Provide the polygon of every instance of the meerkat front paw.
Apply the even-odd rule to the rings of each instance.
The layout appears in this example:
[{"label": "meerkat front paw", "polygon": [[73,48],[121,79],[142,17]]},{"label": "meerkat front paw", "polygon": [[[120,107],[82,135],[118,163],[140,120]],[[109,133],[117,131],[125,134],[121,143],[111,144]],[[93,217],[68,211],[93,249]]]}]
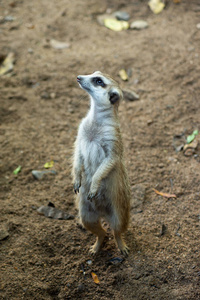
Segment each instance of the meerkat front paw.
[{"label": "meerkat front paw", "polygon": [[81,187],[81,183],[77,181],[77,182],[74,183],[74,190],[75,194],[79,193],[79,188]]},{"label": "meerkat front paw", "polygon": [[93,201],[97,194],[98,193],[95,193],[89,192],[87,199],[90,201]]}]

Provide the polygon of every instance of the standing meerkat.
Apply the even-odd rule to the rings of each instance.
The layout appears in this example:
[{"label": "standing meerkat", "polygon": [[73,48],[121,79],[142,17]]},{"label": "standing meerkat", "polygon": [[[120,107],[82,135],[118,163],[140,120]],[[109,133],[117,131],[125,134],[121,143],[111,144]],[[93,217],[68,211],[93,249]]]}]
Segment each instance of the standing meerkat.
[{"label": "standing meerkat", "polygon": [[98,252],[103,242],[106,232],[102,227],[101,220],[103,217],[109,224],[113,231],[116,242],[122,253],[128,255],[128,248],[121,235],[127,230],[129,220],[130,202],[130,188],[127,174],[124,163],[123,150],[123,146],[118,115],[118,107],[122,96],[122,92],[118,84],[109,76],[97,71],[90,75],[78,75],[77,80],[81,88],[85,90],[90,96],[91,103],[90,108],[86,116],[82,121],[79,127],[77,138],[75,144],[73,167],[74,190],[76,194],[79,193],[77,200],[81,222],[85,228],[89,230],[97,236],[95,244],[91,247],[90,252],[94,253]]}]

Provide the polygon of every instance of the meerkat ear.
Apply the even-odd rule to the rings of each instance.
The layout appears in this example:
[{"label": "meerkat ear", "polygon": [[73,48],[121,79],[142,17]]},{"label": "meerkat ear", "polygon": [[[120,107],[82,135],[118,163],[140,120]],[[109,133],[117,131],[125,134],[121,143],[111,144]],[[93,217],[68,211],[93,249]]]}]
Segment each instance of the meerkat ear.
[{"label": "meerkat ear", "polygon": [[116,92],[110,92],[109,95],[109,99],[111,103],[111,104],[115,104],[120,98],[120,95]]}]

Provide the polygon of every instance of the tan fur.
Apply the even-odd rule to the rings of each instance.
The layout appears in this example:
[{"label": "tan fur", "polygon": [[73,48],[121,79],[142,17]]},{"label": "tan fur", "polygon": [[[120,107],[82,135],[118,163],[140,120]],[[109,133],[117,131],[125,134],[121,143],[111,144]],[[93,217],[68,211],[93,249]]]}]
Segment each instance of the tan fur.
[{"label": "tan fur", "polygon": [[[128,248],[123,240],[122,235],[127,229],[129,221],[130,201],[130,187],[123,156],[123,145],[120,131],[118,115],[118,106],[122,97],[122,93],[117,83],[107,75],[103,74],[99,71],[89,75],[79,76],[78,81],[81,87],[87,91],[90,95],[91,101],[91,107],[86,117],[82,121],[79,128],[77,139],[75,143],[75,148],[73,168],[74,189],[76,193],[80,192],[77,200],[78,204],[80,217],[83,225],[97,236],[97,241],[91,249],[91,253],[96,253],[100,249],[106,233],[101,224],[101,218],[106,219],[109,223],[114,232],[116,243],[123,254],[128,254]],[[111,103],[111,99],[115,99],[116,102]],[[99,79],[102,79],[102,85]]]}]

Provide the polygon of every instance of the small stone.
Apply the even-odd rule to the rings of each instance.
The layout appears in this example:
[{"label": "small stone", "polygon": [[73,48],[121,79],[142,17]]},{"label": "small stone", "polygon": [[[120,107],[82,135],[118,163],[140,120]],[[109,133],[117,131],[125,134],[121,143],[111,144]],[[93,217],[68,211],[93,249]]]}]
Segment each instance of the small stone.
[{"label": "small stone", "polygon": [[5,239],[9,237],[9,234],[7,230],[5,229],[0,229],[0,241]]},{"label": "small stone", "polygon": [[32,48],[28,48],[28,53],[32,54],[34,52]]},{"label": "small stone", "polygon": [[145,21],[141,20],[137,20],[137,21],[132,22],[130,26],[131,29],[134,29],[139,30],[144,29],[148,27],[148,23]]},{"label": "small stone", "polygon": [[7,22],[11,22],[15,20],[15,17],[9,15],[5,17],[4,16],[4,21]]},{"label": "small stone", "polygon": [[40,180],[42,179],[45,174],[51,174],[55,175],[57,174],[56,171],[52,170],[39,171],[37,170],[32,170],[32,174],[35,179]]},{"label": "small stone", "polygon": [[70,220],[74,219],[74,216],[66,213],[63,211],[54,207],[48,206],[42,206],[38,208],[37,211],[40,215],[44,215],[46,217],[54,219],[63,220]]},{"label": "small stone", "polygon": [[197,29],[200,29],[200,23],[199,23],[196,25]]},{"label": "small stone", "polygon": [[90,265],[92,264],[92,260],[90,260],[86,261],[87,264]]},{"label": "small stone", "polygon": [[160,168],[164,168],[164,164],[163,163],[159,163],[158,166]]},{"label": "small stone", "polygon": [[135,92],[131,90],[123,90],[123,94],[124,98],[125,99],[129,101],[139,100],[139,95]]},{"label": "small stone", "polygon": [[65,49],[70,47],[70,44],[65,42],[62,42],[52,39],[50,41],[51,48],[52,47],[55,49],[60,50]]},{"label": "small stone", "polygon": [[117,18],[117,20],[129,21],[128,20],[130,19],[130,15],[126,12],[122,11],[117,11],[113,13],[113,16]]},{"label": "small stone", "polygon": [[148,120],[147,121],[147,125],[150,125],[154,122],[152,121],[154,120],[150,119]]},{"label": "small stone", "polygon": [[56,98],[56,94],[55,93],[51,93],[50,96],[51,99],[55,99]]},{"label": "small stone", "polygon": [[108,261],[108,264],[117,265],[123,262],[125,260],[123,258],[119,257],[115,257],[111,259]]}]

